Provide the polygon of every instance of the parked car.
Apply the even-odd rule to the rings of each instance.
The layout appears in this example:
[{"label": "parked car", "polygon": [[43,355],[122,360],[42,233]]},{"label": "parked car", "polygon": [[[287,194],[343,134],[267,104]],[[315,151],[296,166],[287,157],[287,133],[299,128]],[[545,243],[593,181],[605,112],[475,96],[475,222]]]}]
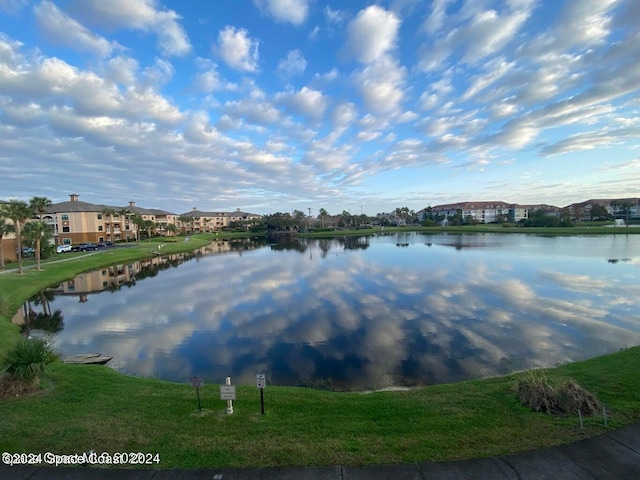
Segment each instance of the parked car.
[{"label": "parked car", "polygon": [[25,247],[23,248],[22,249],[22,255],[23,257],[28,256],[34,256],[35,254],[35,249],[32,247]]},{"label": "parked car", "polygon": [[104,248],[111,247],[113,246],[113,242],[109,241],[102,241],[97,243],[98,248]]},{"label": "parked car", "polygon": [[80,245],[80,251],[94,251],[98,249],[98,245],[91,243],[85,243]]},{"label": "parked car", "polygon": [[70,245],[58,245],[56,248],[56,253],[61,254],[59,253],[64,253],[71,252],[72,250],[72,246]]}]

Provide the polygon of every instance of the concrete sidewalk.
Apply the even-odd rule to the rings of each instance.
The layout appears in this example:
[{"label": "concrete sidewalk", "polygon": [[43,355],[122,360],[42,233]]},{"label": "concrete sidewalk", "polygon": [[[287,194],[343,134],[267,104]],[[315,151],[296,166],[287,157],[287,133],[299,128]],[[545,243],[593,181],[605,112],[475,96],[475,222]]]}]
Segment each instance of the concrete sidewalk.
[{"label": "concrete sidewalk", "polygon": [[573,443],[517,455],[453,462],[426,462],[413,464],[352,467],[315,467],[257,468],[244,469],[222,468],[183,470],[141,470],[15,466],[0,465],[0,480],[130,480],[370,480],[473,480],[629,480],[640,479],[640,422],[633,425],[595,437]]}]

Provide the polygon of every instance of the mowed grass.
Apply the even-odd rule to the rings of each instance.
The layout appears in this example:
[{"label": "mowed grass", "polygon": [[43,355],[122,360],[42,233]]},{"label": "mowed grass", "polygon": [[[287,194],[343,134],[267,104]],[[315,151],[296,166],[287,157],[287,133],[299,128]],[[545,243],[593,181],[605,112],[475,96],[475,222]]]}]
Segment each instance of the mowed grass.
[{"label": "mowed grass", "polygon": [[606,428],[601,417],[587,418],[582,432],[577,416],[562,418],[532,412],[518,403],[514,390],[516,375],[394,392],[340,393],[298,388],[266,386],[265,395],[265,415],[261,414],[259,389],[252,386],[238,386],[233,415],[226,415],[226,402],[220,399],[218,385],[205,385],[201,390],[203,412],[198,411],[195,391],[190,385],[123,376],[105,367],[93,366],[54,364],[44,382],[42,391],[29,397],[5,399],[0,405],[0,449],[12,452],[50,452],[61,454],[90,451],[159,453],[161,468],[180,467],[354,465],[451,460],[509,454],[573,441],[636,421],[640,418],[640,348],[635,347],[612,355],[547,370],[547,376],[570,376],[595,393],[606,406],[609,424]]},{"label": "mowed grass", "polygon": [[[519,404],[514,389],[517,375],[420,388],[408,391],[363,393],[340,393],[298,388],[266,386],[265,395],[265,416],[260,413],[260,393],[255,386],[238,386],[234,415],[226,415],[226,402],[219,400],[219,386],[205,384],[201,391],[203,411],[198,410],[195,390],[189,385],[124,376],[106,367],[54,363],[43,379],[40,392],[24,397],[3,398],[0,402],[0,450],[14,452],[70,454],[92,450],[99,452],[141,452],[159,454],[159,468],[355,465],[452,460],[514,453],[573,441],[640,420],[640,348],[636,347],[603,357],[546,370],[548,378],[571,377],[598,396],[607,408],[608,428],[600,417],[587,418],[582,431],[577,416],[562,418],[532,412]],[[22,277],[14,274],[0,275],[0,356],[19,336],[19,329],[6,320],[25,300],[45,286],[59,282],[87,270],[152,255],[149,244],[141,245],[43,266],[43,271],[28,270]],[[190,250],[209,243],[211,236],[194,236],[187,242],[166,243],[162,253]]]}]

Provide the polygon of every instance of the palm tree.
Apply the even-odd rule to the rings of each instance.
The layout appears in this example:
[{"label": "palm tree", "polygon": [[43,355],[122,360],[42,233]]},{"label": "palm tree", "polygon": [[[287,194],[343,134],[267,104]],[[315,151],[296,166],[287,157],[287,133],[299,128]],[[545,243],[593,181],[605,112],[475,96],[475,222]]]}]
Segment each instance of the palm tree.
[{"label": "palm tree", "polygon": [[1,216],[9,218],[13,221],[16,236],[18,265],[18,274],[23,274],[22,245],[22,224],[32,217],[33,212],[25,201],[11,200],[9,202],[1,206],[2,212]]},{"label": "palm tree", "polygon": [[28,221],[24,226],[24,236],[33,244],[35,249],[36,267],[37,270],[41,270],[40,262],[41,258],[41,247],[42,243],[47,241],[51,236],[52,232],[48,223],[41,220]]},{"label": "palm tree", "polygon": [[171,223],[167,224],[166,225],[166,230],[174,235],[178,232],[178,229],[176,225]]},{"label": "palm tree", "polygon": [[52,201],[46,197],[41,197],[35,196],[30,199],[29,206],[33,211],[33,212],[38,214],[39,220],[42,220],[42,215],[47,212],[47,209],[52,206]]},{"label": "palm tree", "polygon": [[178,219],[181,223],[183,233],[186,233],[186,229],[185,224],[191,223],[193,222],[193,218],[191,216],[185,215],[180,215]]},{"label": "palm tree", "polygon": [[[127,216],[131,215],[133,213],[127,207],[123,207],[125,208],[122,208],[117,212],[121,218],[124,226],[123,230],[127,230],[126,229],[126,224]],[[124,235],[126,243],[128,243],[128,237],[125,231]]]},{"label": "palm tree", "polygon": [[320,208],[318,216],[321,220],[321,228],[324,228],[324,218],[329,215],[328,214],[327,210],[323,208]]},{"label": "palm tree", "polygon": [[154,221],[150,220],[144,220],[144,227],[146,228],[147,232],[147,236],[150,241],[151,235],[151,230],[155,228],[156,227],[156,223]]},{"label": "palm tree", "polygon": [[0,218],[0,268],[5,268],[4,259],[4,254],[3,250],[2,243],[3,236],[13,232],[14,230],[14,226],[8,223],[4,218]]},{"label": "palm tree", "polygon": [[110,236],[110,240],[115,244],[115,239],[113,229],[113,218],[116,213],[116,211],[112,208],[108,207],[104,207],[101,213],[104,215],[109,217],[109,221],[110,227],[109,232]]},{"label": "palm tree", "polygon": [[141,215],[137,214],[134,213],[130,218],[131,222],[136,226],[136,241],[140,242],[140,231],[142,228],[144,221],[144,220]]}]

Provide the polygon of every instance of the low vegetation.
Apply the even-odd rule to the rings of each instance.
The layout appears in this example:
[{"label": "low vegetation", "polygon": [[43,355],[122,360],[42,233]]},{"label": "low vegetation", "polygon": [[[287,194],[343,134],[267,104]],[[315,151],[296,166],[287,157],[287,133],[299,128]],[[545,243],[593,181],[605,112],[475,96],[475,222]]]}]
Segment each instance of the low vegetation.
[{"label": "low vegetation", "polygon": [[543,371],[531,371],[518,377],[516,388],[521,404],[530,407],[533,411],[561,415],[575,415],[579,413],[586,416],[598,415],[601,411],[601,405],[596,396],[582,387],[572,378],[563,379],[561,383],[552,384]]},{"label": "low vegetation", "polygon": [[[265,415],[261,415],[259,390],[254,386],[238,386],[233,415],[226,415],[226,402],[220,400],[219,386],[205,383],[200,392],[203,410],[199,412],[195,390],[188,384],[124,376],[106,367],[64,364],[58,361],[49,365],[38,394],[16,392],[0,401],[0,450],[11,452],[48,452],[70,454],[93,450],[97,452],[145,452],[159,455],[159,468],[349,465],[451,460],[509,454],[572,441],[640,420],[640,347],[636,347],[603,357],[536,372],[552,385],[563,385],[564,379],[573,378],[576,384],[567,389],[572,397],[580,385],[593,394],[607,410],[608,426],[598,414],[585,418],[583,431],[574,412],[563,416],[541,414],[520,403],[516,390],[523,374],[398,391],[364,393],[339,393],[301,388],[267,386],[265,393]],[[27,268],[24,275],[0,274],[0,358],[20,340],[19,328],[7,321],[26,299],[48,285],[56,284],[85,271],[153,255],[154,244],[145,243],[132,247],[66,257],[70,261],[42,264],[43,271]],[[198,235],[163,245],[162,253],[175,253],[205,246],[214,236]]]},{"label": "low vegetation", "polygon": [[36,338],[19,339],[9,350],[0,361],[0,372],[8,375],[11,380],[28,384],[35,383],[45,371],[46,366],[54,360],[54,355],[48,344],[45,340]]}]

